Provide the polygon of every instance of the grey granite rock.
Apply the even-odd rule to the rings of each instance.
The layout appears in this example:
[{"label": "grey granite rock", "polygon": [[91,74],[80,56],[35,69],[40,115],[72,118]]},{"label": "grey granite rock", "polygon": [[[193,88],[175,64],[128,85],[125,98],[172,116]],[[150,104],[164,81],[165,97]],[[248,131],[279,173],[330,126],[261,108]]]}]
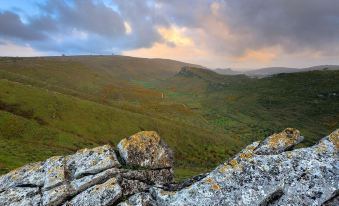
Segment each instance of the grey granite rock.
[{"label": "grey granite rock", "polygon": [[113,169],[108,169],[100,173],[93,175],[86,176],[78,179],[72,180],[70,183],[70,185],[73,191],[75,191],[75,193],[79,193],[88,188],[94,185],[104,182],[109,179],[115,176],[121,172],[121,170],[116,168],[111,168]]},{"label": "grey granite rock", "polygon": [[44,206],[55,206],[59,205],[64,202],[69,197],[74,193],[68,183],[63,183],[65,184],[60,185],[49,190],[43,192],[42,201]]},{"label": "grey granite rock", "polygon": [[5,175],[0,177],[0,192],[14,186],[29,186],[36,187],[43,186],[45,178],[45,174],[43,166],[44,162],[39,162],[35,163],[32,163],[24,166],[12,171],[9,173]]},{"label": "grey granite rock", "polygon": [[115,167],[121,166],[117,159],[114,151],[112,147],[108,145],[103,146],[98,147],[91,149],[87,149],[79,150],[76,154],[72,155],[66,157],[66,161],[67,169],[70,173],[69,175],[73,178],[79,178],[85,175],[91,174],[95,174],[102,171]]},{"label": "grey granite rock", "polygon": [[111,205],[117,201],[122,195],[122,191],[116,179],[117,178],[112,178],[107,181],[101,184],[96,185],[84,191],[76,196],[71,200],[67,203],[64,205],[75,206],[106,206]]},{"label": "grey granite rock", "polygon": [[128,198],[129,199],[123,202],[118,204],[118,206],[157,206],[157,204],[154,199],[153,199],[149,193],[138,193],[134,195]]},{"label": "grey granite rock", "polygon": [[170,169],[166,168],[166,169],[146,170],[129,170],[125,172],[121,173],[121,176],[127,179],[134,179],[149,183],[150,184],[162,184],[169,183],[173,181],[173,169]]},{"label": "grey granite rock", "polygon": [[35,187],[15,187],[7,190],[1,193],[0,194],[0,205],[3,206],[36,206],[40,205],[41,201],[41,196],[39,192],[39,188]]},{"label": "grey granite rock", "polygon": [[151,186],[146,183],[142,182],[138,180],[122,179],[120,183],[122,190],[124,195],[127,196],[138,193],[148,191],[150,187]]},{"label": "grey granite rock", "polygon": [[324,138],[316,145],[312,147],[283,152],[278,148],[279,154],[273,155],[259,155],[254,152],[258,143],[246,148],[240,155],[218,167],[203,179],[186,188],[179,191],[167,191],[157,188],[152,189],[153,196],[160,205],[270,205],[321,205],[333,196],[339,190],[339,174],[338,149],[337,145],[338,141],[338,130],[329,136]]},{"label": "grey granite rock", "polygon": [[53,187],[60,185],[65,181],[66,181],[65,173],[65,158],[61,156],[54,156],[45,161],[44,166],[45,175],[45,179],[43,189],[46,190],[47,190]]},{"label": "grey granite rock", "polygon": [[[231,159],[220,165],[213,171],[197,176],[180,183],[173,183],[173,164],[172,153],[155,132],[142,132],[122,141],[119,145],[121,155],[128,165],[119,163],[112,148],[107,145],[91,149],[80,150],[76,154],[65,157],[58,156],[50,158],[43,162],[29,164],[0,177],[0,206],[47,206],[118,205],[122,206],[133,205],[143,206],[164,205],[274,205],[316,205],[331,206],[338,205],[339,183],[339,163],[338,159],[339,141],[339,129],[320,140],[318,144],[311,147],[291,150],[302,138],[298,130],[289,128],[280,133],[272,135],[261,142],[255,142],[247,146]],[[134,158],[133,155],[141,155]]]},{"label": "grey granite rock", "polygon": [[285,130],[277,134],[274,134],[270,136],[260,143],[258,147],[255,149],[255,153],[258,154],[264,155],[273,154],[278,154],[291,148],[295,145],[299,143],[303,140],[303,136],[300,136],[300,134],[299,130],[292,128],[286,128]]},{"label": "grey granite rock", "polygon": [[119,151],[120,155],[127,165],[134,166],[144,167],[153,169],[162,168],[169,168],[173,167],[173,154],[166,144],[162,141],[160,137],[156,132],[152,131],[142,131],[120,141],[117,147]]}]

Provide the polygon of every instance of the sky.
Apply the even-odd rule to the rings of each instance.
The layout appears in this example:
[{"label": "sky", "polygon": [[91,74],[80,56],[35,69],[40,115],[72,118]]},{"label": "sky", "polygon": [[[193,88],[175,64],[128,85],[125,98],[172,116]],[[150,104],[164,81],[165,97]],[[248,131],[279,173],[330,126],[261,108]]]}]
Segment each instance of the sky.
[{"label": "sky", "polygon": [[0,56],[46,56],[50,55],[115,54],[151,58],[160,58],[173,59],[198,64],[212,68],[255,68],[276,66],[297,67],[304,67],[323,64],[339,64],[339,0],[0,0]]}]

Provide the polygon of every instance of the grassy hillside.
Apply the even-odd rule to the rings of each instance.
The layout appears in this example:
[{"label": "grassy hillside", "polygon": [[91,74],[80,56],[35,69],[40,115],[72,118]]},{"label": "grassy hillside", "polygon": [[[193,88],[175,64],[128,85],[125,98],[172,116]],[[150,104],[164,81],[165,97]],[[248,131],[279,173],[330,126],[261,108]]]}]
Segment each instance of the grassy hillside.
[{"label": "grassy hillside", "polygon": [[152,116],[135,113],[117,108],[40,88],[6,80],[0,80],[0,145],[2,149],[0,153],[0,171],[3,173],[28,162],[42,160],[54,155],[73,153],[75,150],[86,147],[92,147],[103,144],[116,144],[123,138],[142,130],[156,130],[175,151],[176,165],[182,172],[186,173],[185,168],[195,168],[200,167],[209,168],[231,155],[238,150],[241,144],[214,131],[196,127],[182,122],[171,121],[166,118],[157,118]]},{"label": "grassy hillside", "polygon": [[286,127],[295,127],[301,130],[302,134],[306,137],[304,143],[309,145],[315,143],[319,138],[335,129],[339,127],[339,71],[314,71],[301,73],[285,74],[280,74],[265,78],[250,78],[242,75],[232,76],[226,76],[217,74],[211,71],[192,68],[182,70],[179,74],[165,82],[160,82],[154,87],[162,88],[164,92],[168,94],[168,98],[172,98],[187,104],[188,107],[194,108],[211,124],[223,129],[227,136],[238,136],[244,140],[254,140],[280,130]]},{"label": "grassy hillside", "polygon": [[[108,143],[114,145],[121,139],[141,130],[156,130],[175,151],[177,177],[182,178],[209,169],[237,152],[245,145],[287,127],[297,127],[306,137],[305,145],[313,143],[326,134],[338,127],[339,111],[339,75],[338,71],[315,71],[303,73],[282,74],[260,79],[252,78],[242,75],[228,76],[222,75],[181,62],[159,59],[146,59],[118,56],[80,56],[76,57],[12,58],[0,58],[0,147],[0,174],[27,163],[45,159],[52,155],[69,154],[80,148],[94,146]],[[181,70],[182,66],[191,66]]]},{"label": "grassy hillside", "polygon": [[162,93],[146,87],[150,82],[162,80],[170,77],[174,75],[184,66],[189,64],[172,60],[135,58],[122,56],[71,56],[69,57],[47,57],[25,58],[0,58],[0,77],[9,80],[51,90],[108,105],[139,113],[153,115],[157,115],[180,119],[176,114],[183,112],[186,117],[188,113],[182,105],[177,105],[176,102],[165,102],[162,98]]}]

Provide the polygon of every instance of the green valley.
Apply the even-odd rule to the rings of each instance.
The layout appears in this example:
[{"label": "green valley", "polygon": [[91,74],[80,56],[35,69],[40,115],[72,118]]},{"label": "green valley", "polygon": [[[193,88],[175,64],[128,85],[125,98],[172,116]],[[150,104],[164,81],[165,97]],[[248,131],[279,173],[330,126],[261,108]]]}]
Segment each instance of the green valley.
[{"label": "green valley", "polygon": [[313,71],[285,74],[279,74],[262,78],[255,78],[242,75],[221,75],[196,65],[161,59],[147,59],[119,56],[73,56],[68,57],[0,58],[0,147],[0,173],[5,173],[12,169],[33,161],[43,160],[53,155],[63,155],[72,153],[78,149],[105,144],[116,145],[119,140],[142,130],[153,130],[159,133],[175,152],[176,176],[180,179],[209,169],[233,155],[247,144],[288,127],[297,127],[305,137],[304,145],[310,145],[339,126],[339,71]]}]

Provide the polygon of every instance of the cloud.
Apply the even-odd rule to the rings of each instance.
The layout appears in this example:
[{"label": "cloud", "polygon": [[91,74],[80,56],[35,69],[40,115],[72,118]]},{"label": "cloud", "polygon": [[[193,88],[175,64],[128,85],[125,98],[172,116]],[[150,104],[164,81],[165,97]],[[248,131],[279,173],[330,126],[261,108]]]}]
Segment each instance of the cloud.
[{"label": "cloud", "polygon": [[296,1],[292,0],[277,0],[273,1],[265,0],[239,0],[235,1],[231,0],[199,1],[179,1],[181,0],[167,1],[162,0],[160,4],[162,9],[172,18],[174,22],[181,26],[194,29],[199,28],[205,32],[207,36],[204,40],[216,50],[227,52],[233,55],[242,55],[249,49],[261,49],[266,47],[281,46],[286,52],[297,52],[306,49],[312,49],[321,50],[326,53],[338,52],[339,42],[338,31],[339,33],[339,1],[325,0],[300,0]]},{"label": "cloud", "polygon": [[47,54],[37,51],[28,45],[23,46],[14,44],[10,42],[0,42],[0,56],[19,56],[23,57],[36,56],[42,56]]},{"label": "cloud", "polygon": [[219,13],[225,22],[231,29],[232,33],[240,35],[243,39],[244,44],[237,44],[240,51],[245,51],[248,47],[255,49],[278,45],[288,52],[293,52],[308,49],[322,50],[324,52],[333,52],[333,48],[337,51],[339,44],[338,31],[339,33],[339,1],[325,0],[320,1],[316,0],[300,0],[296,1],[290,0],[277,0],[273,1],[259,0],[253,0],[249,1],[241,0],[235,1],[227,1],[221,4],[222,9]]},{"label": "cloud", "polygon": [[6,12],[0,12],[0,35],[9,38],[17,38],[23,40],[33,41],[42,40],[46,38],[44,34],[37,31],[28,24],[23,23],[18,15],[14,13],[9,11],[4,11]]},{"label": "cloud", "polygon": [[55,21],[53,22],[63,29],[72,29],[74,28],[105,37],[113,39],[119,37],[125,33],[125,29],[122,17],[115,11],[111,8],[107,6],[103,3],[99,1],[94,2],[90,0],[76,0],[72,1],[72,4],[68,4],[64,1],[55,1],[51,0],[41,7],[45,10],[48,11],[49,15],[55,16]]},{"label": "cloud", "polygon": [[119,53],[124,50],[129,49],[150,47],[156,42],[161,41],[161,37],[158,32],[157,27],[158,23],[152,24],[154,19],[159,22],[160,18],[156,18],[152,11],[151,5],[145,5],[143,1],[136,1],[132,2],[126,1],[116,1],[115,8],[102,1],[90,0],[83,0],[57,1],[49,0],[39,4],[40,14],[26,17],[26,24],[21,20],[19,15],[10,11],[6,11],[0,14],[0,33],[3,37],[11,40],[16,37],[18,44],[24,44],[29,43],[36,49],[50,52],[81,53],[110,53],[115,52]]},{"label": "cloud", "polygon": [[6,11],[0,12],[0,38],[14,42],[18,45],[29,45],[36,50],[48,52],[78,54],[95,53],[99,54],[114,53],[133,54],[138,56],[142,54],[148,56],[162,54],[161,58],[174,58],[184,60],[193,60],[194,63],[207,64],[207,66],[228,66],[259,65],[267,66],[283,63],[285,67],[294,64],[306,64],[311,59],[331,62],[339,56],[339,1],[327,0],[273,0],[184,0],[136,0],[132,1],[120,0],[46,0],[36,8],[39,12],[30,15],[20,16],[24,12]]},{"label": "cloud", "polygon": [[162,37],[166,43],[168,43],[174,47],[177,45],[181,46],[184,45],[192,45],[193,43],[191,39],[184,34],[186,29],[185,28],[171,27],[170,28],[164,27],[159,27],[158,30],[159,33]]}]

